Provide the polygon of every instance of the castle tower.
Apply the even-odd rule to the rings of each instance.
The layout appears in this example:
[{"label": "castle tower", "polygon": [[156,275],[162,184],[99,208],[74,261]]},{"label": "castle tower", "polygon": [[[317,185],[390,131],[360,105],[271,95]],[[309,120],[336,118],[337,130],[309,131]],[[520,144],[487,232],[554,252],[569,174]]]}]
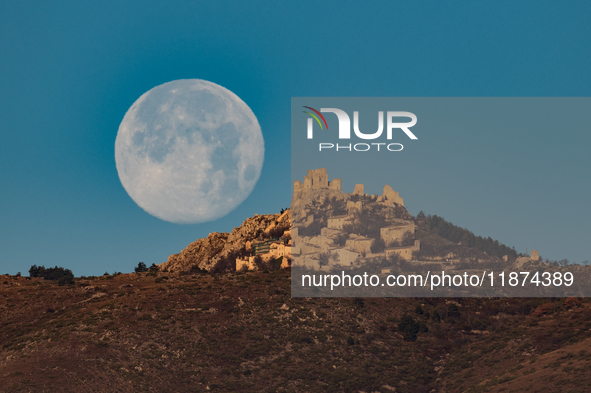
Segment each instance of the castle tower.
[{"label": "castle tower", "polygon": [[328,188],[328,178],[326,168],[321,168],[313,170],[313,175],[312,188]]}]

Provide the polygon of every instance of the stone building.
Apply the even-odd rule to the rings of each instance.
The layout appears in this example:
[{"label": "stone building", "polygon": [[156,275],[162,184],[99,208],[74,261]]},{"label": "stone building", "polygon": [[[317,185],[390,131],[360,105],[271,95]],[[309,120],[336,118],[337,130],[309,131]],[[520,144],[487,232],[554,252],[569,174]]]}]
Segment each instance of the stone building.
[{"label": "stone building", "polygon": [[270,245],[269,253],[272,257],[276,259],[282,257],[287,258],[291,258],[291,245],[288,245],[280,242],[276,242]]},{"label": "stone building", "polygon": [[334,243],[332,239],[325,236],[319,235],[321,236],[315,236],[307,239],[306,245],[307,244],[312,245],[319,248],[321,253],[322,252],[327,252],[329,248],[333,247]]},{"label": "stone building", "polygon": [[267,239],[261,240],[256,240],[251,243],[251,246],[252,254],[256,256],[256,255],[269,253],[270,248],[273,243],[280,241],[280,239],[278,238],[271,238]]},{"label": "stone building", "polygon": [[246,256],[246,257],[236,259],[236,271],[255,270],[256,268],[255,264],[254,263],[254,256],[250,256],[250,257]]},{"label": "stone building", "polygon": [[359,253],[350,250],[339,248],[337,248],[329,251],[332,253],[337,254],[338,258],[338,264],[342,266],[351,266],[359,257]]},{"label": "stone building", "polygon": [[291,250],[292,252],[291,239],[287,244],[279,239],[274,240],[267,240],[263,242],[253,242],[252,247],[252,255],[236,259],[236,271],[251,270],[256,270],[256,266],[254,262],[256,256],[259,255],[265,261],[282,258],[281,268],[287,268],[291,266]]},{"label": "stone building", "polygon": [[387,257],[392,255],[396,253],[402,258],[408,261],[412,260],[412,255],[414,251],[420,250],[420,240],[415,240],[414,245],[410,246],[396,247],[389,247],[385,249],[385,253]]},{"label": "stone building", "polygon": [[386,245],[388,245],[396,241],[403,240],[407,232],[414,236],[416,228],[414,222],[408,222],[408,223],[396,225],[385,227],[380,229],[380,236]]},{"label": "stone building", "polygon": [[374,240],[360,235],[351,234],[346,241],[345,247],[350,250],[356,252],[360,254],[367,254],[371,253],[371,246]]},{"label": "stone building", "polygon": [[342,216],[337,216],[329,218],[328,218],[327,222],[327,226],[328,228],[337,229],[341,230],[345,224],[349,223],[352,219],[347,215],[340,215]]}]

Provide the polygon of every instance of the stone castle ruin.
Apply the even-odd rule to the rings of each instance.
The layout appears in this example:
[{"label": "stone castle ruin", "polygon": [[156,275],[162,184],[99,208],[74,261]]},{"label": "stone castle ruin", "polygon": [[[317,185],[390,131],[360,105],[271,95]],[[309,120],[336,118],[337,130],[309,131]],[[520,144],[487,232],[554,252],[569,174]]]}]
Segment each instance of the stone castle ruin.
[{"label": "stone castle ruin", "polygon": [[378,202],[383,202],[391,205],[398,204],[404,207],[404,203],[402,198],[400,197],[398,192],[393,190],[389,185],[385,185],[383,191],[382,195],[378,197]]},{"label": "stone castle ruin", "polygon": [[332,180],[333,181],[329,183],[326,168],[318,168],[320,169],[308,170],[303,183],[299,180],[294,182],[294,192],[301,191],[305,189],[331,189],[341,191],[341,178],[337,178]]},{"label": "stone castle ruin", "polygon": [[[309,190],[333,190],[342,192],[341,187],[342,182],[341,178],[335,178],[329,182],[326,168],[317,168],[319,169],[308,170],[303,182],[297,179],[294,183],[294,200],[301,196],[304,191]],[[400,197],[398,192],[393,190],[391,186],[385,184],[382,195],[377,197],[377,202],[386,204],[392,206],[396,204],[404,206],[403,198]],[[352,195],[364,196],[364,184],[356,184],[353,191]],[[357,205],[348,204],[347,209],[354,208],[361,212],[361,204]]]}]

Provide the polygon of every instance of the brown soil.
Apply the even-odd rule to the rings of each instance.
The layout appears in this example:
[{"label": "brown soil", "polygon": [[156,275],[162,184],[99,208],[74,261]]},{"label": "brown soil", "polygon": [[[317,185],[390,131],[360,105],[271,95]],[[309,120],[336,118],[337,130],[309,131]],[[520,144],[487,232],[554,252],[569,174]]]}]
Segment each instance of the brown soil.
[{"label": "brown soil", "polygon": [[[0,276],[0,392],[202,392],[209,391],[232,392],[429,392],[590,391],[591,384],[591,302],[560,299],[412,299],[290,298],[290,271],[277,271],[172,277],[131,274],[77,280],[74,286],[59,286],[52,282],[22,277]],[[399,330],[399,322],[404,314],[411,315],[419,330],[415,337]],[[436,310],[442,321],[432,318]]]}]

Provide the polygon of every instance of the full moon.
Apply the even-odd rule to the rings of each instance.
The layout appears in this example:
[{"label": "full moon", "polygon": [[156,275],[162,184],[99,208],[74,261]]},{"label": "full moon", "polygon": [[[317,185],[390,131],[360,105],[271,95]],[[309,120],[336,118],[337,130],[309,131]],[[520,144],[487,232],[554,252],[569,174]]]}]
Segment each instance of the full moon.
[{"label": "full moon", "polygon": [[199,223],[214,220],[228,214],[247,198],[258,181],[264,160],[264,141],[259,123],[250,108],[235,94],[223,87],[208,81],[196,79],[188,79],[169,82],[153,88],[141,96],[126,113],[118,131],[115,144],[115,154],[116,166],[121,183],[131,198],[148,213],[163,220],[175,223]]}]

